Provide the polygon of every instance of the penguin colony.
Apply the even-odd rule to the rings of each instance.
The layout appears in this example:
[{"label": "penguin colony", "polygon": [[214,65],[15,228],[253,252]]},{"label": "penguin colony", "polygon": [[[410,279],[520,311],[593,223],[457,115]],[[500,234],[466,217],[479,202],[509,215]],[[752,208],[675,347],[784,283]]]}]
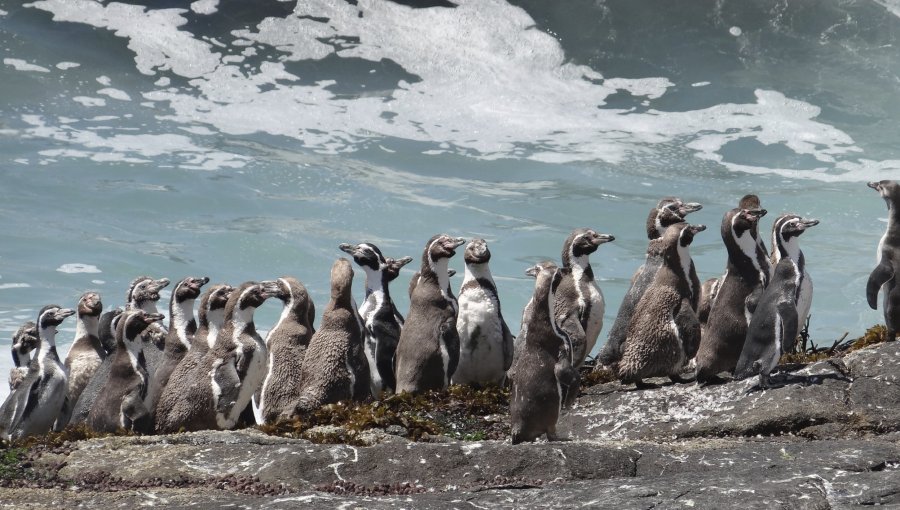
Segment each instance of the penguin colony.
[{"label": "penguin colony", "polygon": [[[315,306],[302,282],[290,276],[238,285],[213,284],[205,277],[185,277],[173,288],[166,329],[157,308],[161,290],[171,284],[167,278],[137,277],[128,288],[125,308],[104,312],[99,293],[85,292],[73,310],[49,304],[13,335],[11,350],[14,366],[9,376],[10,394],[0,408],[0,438],[17,439],[80,423],[104,433],[121,430],[150,433],[232,428],[285,420],[337,401],[378,399],[382,394],[446,389],[449,384],[510,385],[510,421],[513,443],[556,437],[559,414],[577,397],[581,367],[600,335],[606,302],[594,276],[589,256],[615,237],[579,227],[563,242],[560,265],[546,260],[524,271],[535,280],[533,295],[523,311],[520,333],[513,337],[502,315],[498,290],[489,267],[492,254],[485,239],[471,239],[464,250],[465,274],[457,297],[451,287],[449,262],[466,240],[441,233],[425,243],[420,266],[409,285],[410,307],[405,320],[392,300],[389,287],[412,257],[390,258],[372,243],[338,245],[364,273],[365,299],[359,307],[353,297],[354,268],[348,259],[338,258],[331,269],[330,298],[315,329]],[[623,383],[646,388],[645,378],[667,377],[676,382],[716,383],[729,375],[737,379],[759,376],[759,387],[768,387],[781,354],[792,349],[812,303],[812,283],[798,238],[819,221],[785,213],[773,221],[770,255],[759,231],[759,219],[768,214],[755,195],[746,195],[724,216],[719,229],[729,258],[723,275],[701,284],[688,248],[706,226],[686,223],[686,216],[703,206],[666,196],[648,213],[646,259],[634,274],[595,366],[611,369]],[[900,184],[886,180],[869,184],[886,202],[890,217],[865,291],[869,305],[876,310],[880,292],[889,341],[895,338],[900,322]],[[279,319],[264,339],[256,331],[253,312],[269,298],[277,298],[284,307]],[[75,314],[76,338],[63,360],[54,345],[58,325]],[[694,377],[682,377],[693,363]]]}]

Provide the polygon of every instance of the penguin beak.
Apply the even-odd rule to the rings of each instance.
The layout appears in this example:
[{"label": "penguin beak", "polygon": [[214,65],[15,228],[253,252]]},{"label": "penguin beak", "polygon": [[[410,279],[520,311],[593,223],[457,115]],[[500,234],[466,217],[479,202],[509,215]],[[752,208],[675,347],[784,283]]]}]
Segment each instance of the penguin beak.
[{"label": "penguin beak", "polygon": [[352,245],[347,243],[343,243],[339,245],[339,249],[349,255],[353,256],[355,252],[358,248],[358,245]]},{"label": "penguin beak", "polygon": [[281,286],[278,281],[264,281],[259,283],[262,288],[262,293],[263,299],[267,299],[271,297],[279,297],[283,294],[283,290]]},{"label": "penguin beak", "polygon": [[868,181],[867,186],[877,191],[880,191],[880,183],[878,182],[869,182]]},{"label": "penguin beak", "polygon": [[77,312],[72,309],[61,308],[56,311],[55,315],[55,319],[61,321],[68,317],[73,315]]},{"label": "penguin beak", "polygon": [[679,214],[683,217],[690,213],[698,211],[702,209],[702,204],[698,203],[684,203],[679,209]]},{"label": "penguin beak", "polygon": [[399,259],[389,259],[393,261],[393,265],[395,265],[398,269],[403,267],[408,264],[413,260],[411,256],[406,256]]},{"label": "penguin beak", "polygon": [[157,292],[168,286],[170,284],[170,280],[167,278],[163,278],[161,279],[155,280],[153,284],[153,290]]},{"label": "penguin beak", "polygon": [[461,237],[457,238],[451,238],[451,242],[447,244],[450,246],[454,249],[464,244],[465,244],[466,240],[464,238]]},{"label": "penguin beak", "polygon": [[457,271],[455,269],[449,268],[448,269],[448,277],[452,277],[456,275]]},{"label": "penguin beak", "polygon": [[688,227],[692,234],[696,235],[698,233],[706,230],[708,228],[704,225],[700,224],[698,225],[691,225]]},{"label": "penguin beak", "polygon": [[745,210],[746,214],[749,218],[747,219],[753,219],[758,220],[767,214],[767,210],[759,208],[761,209],[757,209]]},{"label": "penguin beak", "polygon": [[819,220],[815,219],[802,219],[799,223],[799,224],[804,230],[819,224]]},{"label": "penguin beak", "polygon": [[525,270],[525,275],[530,276],[528,277],[536,278],[536,277],[540,270],[540,266],[536,265],[530,267]]},{"label": "penguin beak", "polygon": [[146,313],[145,315],[148,322],[148,323],[152,323],[157,322],[164,320],[165,316],[163,314],[159,313]]},{"label": "penguin beak", "polygon": [[606,243],[614,241],[615,237],[611,235],[607,234],[599,234],[599,233],[594,236],[593,241],[596,246]]}]

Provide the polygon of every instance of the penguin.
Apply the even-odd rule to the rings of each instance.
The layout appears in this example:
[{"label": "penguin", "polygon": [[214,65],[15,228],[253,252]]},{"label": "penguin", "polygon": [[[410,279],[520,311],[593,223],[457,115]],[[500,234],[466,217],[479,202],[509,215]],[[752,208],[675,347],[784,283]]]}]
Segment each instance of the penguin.
[{"label": "penguin", "polygon": [[188,356],[201,356],[213,346],[219,330],[223,327],[225,310],[230,295],[235,290],[232,286],[225,284],[218,284],[211,287],[201,295],[198,307],[198,325]]},{"label": "penguin", "polygon": [[[700,303],[697,309],[701,325],[701,334],[706,337],[709,313],[714,303],[719,290],[724,279],[724,276],[709,279],[701,286]],[[762,235],[756,235],[755,258],[766,283],[758,290],[761,291],[771,277],[774,267],[771,263]],[[755,210],[761,209],[759,197],[754,194],[747,194],[740,199],[737,207],[740,209]],[[758,291],[748,300],[748,305],[751,310],[755,307],[755,303],[760,295]]]},{"label": "penguin", "polygon": [[[416,271],[410,281],[408,288],[408,296],[411,298],[414,290],[416,286],[421,280],[421,276],[419,271]],[[456,270],[448,267],[448,278],[453,278],[456,274]],[[448,286],[447,290],[448,294],[452,295],[452,290],[450,286],[448,280]]]},{"label": "penguin", "polygon": [[397,386],[393,370],[393,362],[403,321],[390,295],[389,284],[399,273],[400,268],[412,261],[412,257],[404,257],[389,263],[377,246],[370,243],[363,243],[355,245],[345,243],[340,245],[339,249],[352,256],[355,263],[362,268],[366,276],[365,282],[366,298],[358,310],[364,324],[364,351],[369,368],[371,392],[374,397],[378,398],[384,390],[393,392]]},{"label": "penguin", "polygon": [[769,379],[770,373],[777,365],[782,354],[793,349],[799,330],[799,317],[797,303],[797,298],[803,276],[802,270],[792,258],[785,256],[778,263],[772,280],[763,292],[747,330],[747,334],[740,357],[734,372],[735,379],[744,379],[759,374],[759,386],[764,389],[770,386]]},{"label": "penguin", "polygon": [[654,251],[662,254],[663,264],[658,270],[651,285],[647,289],[634,310],[623,347],[622,357],[617,366],[618,375],[623,384],[635,383],[639,389],[648,387],[641,379],[652,377],[669,377],[676,382],[684,382],[679,376],[686,362],[695,355],[700,341],[700,324],[691,302],[695,294],[691,280],[689,247],[696,234],[706,229],[705,225],[691,225],[680,223],[669,227],[664,236],[651,242]]},{"label": "penguin", "polygon": [[[140,309],[148,313],[159,313],[156,304],[160,297],[160,291],[171,282],[165,278],[155,280],[148,276],[141,276],[132,280],[126,294],[126,310]],[[109,376],[112,362],[114,355],[108,353],[84,389],[75,405],[69,421],[70,424],[81,424],[85,422],[102,386],[106,383]],[[152,374],[162,358],[166,329],[158,322],[154,322],[142,333],[142,339],[145,343],[142,351],[145,358],[147,371]],[[111,324],[121,319],[114,316],[109,319]],[[102,327],[100,336],[106,337],[105,332]]]},{"label": "penguin", "polygon": [[278,290],[273,296],[283,302],[283,309],[278,321],[265,338],[269,356],[267,370],[259,395],[255,399],[258,410],[256,419],[259,424],[272,423],[280,419],[290,418],[299,399],[301,378],[305,353],[311,338],[315,332],[313,325],[314,311],[314,304],[303,284],[295,278],[286,276],[278,279]]},{"label": "penguin", "polygon": [[168,382],[173,371],[184,358],[192,346],[197,328],[197,322],[194,316],[194,303],[201,294],[201,288],[209,282],[209,277],[185,277],[175,287],[171,296],[169,310],[169,325],[164,344],[163,356],[153,373],[148,371],[149,377],[145,403],[152,415],[162,390]]},{"label": "penguin", "polygon": [[150,432],[152,428],[152,418],[150,410],[144,403],[149,381],[142,352],[143,348],[142,333],[151,325],[166,318],[162,314],[145,312],[139,309],[127,310],[118,322],[116,334],[117,348],[112,363],[109,377],[103,386],[88,415],[86,423],[93,430],[99,432],[115,432],[120,429],[135,432]]},{"label": "penguin", "polygon": [[868,304],[873,310],[877,310],[877,300],[879,291],[883,292],[883,310],[887,332],[887,341],[894,341],[900,324],[900,286],[897,281],[896,274],[900,268],[900,186],[897,182],[889,180],[868,183],[869,187],[879,192],[880,196],[885,200],[888,210],[888,224],[886,230],[879,243],[877,265],[871,273],[867,283],[866,291]]},{"label": "penguin", "polygon": [[456,324],[460,345],[460,354],[457,368],[452,377],[453,384],[466,384],[478,386],[489,384],[503,385],[506,375],[512,363],[514,339],[502,315],[498,292],[489,267],[491,253],[485,240],[477,237],[468,243],[464,252],[465,273],[458,297],[459,311]]},{"label": "penguin", "polygon": [[458,247],[465,243],[464,239],[451,237],[445,234],[434,235],[426,244],[417,283],[410,300],[410,307],[407,319],[403,326],[397,348],[395,363],[397,382],[397,393],[407,392],[416,393],[431,390],[441,390],[448,387],[459,360],[459,338],[456,326],[458,304],[449,287],[448,263]]},{"label": "penguin", "polygon": [[106,312],[100,316],[98,327],[98,339],[106,354],[104,360],[108,358],[110,354],[112,354],[116,348],[115,331],[117,322],[119,317],[123,312],[122,308],[117,308]]},{"label": "penguin", "polygon": [[765,209],[749,209],[735,208],[726,213],[721,224],[721,234],[728,253],[728,262],[715,300],[709,314],[706,336],[702,338],[696,358],[698,383],[717,382],[719,373],[734,370],[742,349],[753,308],[751,302],[768,283],[769,271],[759,261],[757,254],[758,220],[767,213]]},{"label": "penguin", "polygon": [[359,401],[365,400],[371,393],[369,368],[363,349],[363,324],[352,296],[353,269],[348,259],[338,258],[331,268],[331,292],[330,299],[323,312],[319,328],[312,336],[304,356],[299,395],[293,410],[296,414],[308,413],[323,405],[352,399]]},{"label": "penguin", "polygon": [[806,219],[794,214],[785,213],[778,217],[772,227],[772,244],[771,267],[775,268],[783,258],[790,257],[799,269],[800,279],[796,302],[799,325],[801,331],[810,311],[813,293],[813,282],[806,269],[805,257],[799,246],[799,236],[809,228],[818,224],[819,220],[811,219]]},{"label": "penguin", "polygon": [[[561,256],[563,268],[572,268],[572,276],[578,284],[577,288],[578,294],[577,306],[579,310],[579,319],[585,332],[585,356],[592,351],[603,325],[603,318],[605,311],[605,304],[603,294],[595,280],[589,257],[602,244],[616,240],[613,235],[600,234],[591,229],[580,228],[573,231],[564,242]],[[576,368],[580,368],[584,361],[584,357],[574,359]]]},{"label": "penguin", "polygon": [[[403,267],[412,261],[412,257],[403,257],[397,260],[388,256],[385,260],[385,264],[383,271],[387,283],[394,281],[399,276],[401,268]],[[392,300],[391,302],[395,319],[401,328],[405,321],[403,316],[396,307],[396,303]],[[448,269],[448,276],[452,277],[456,274],[455,270]],[[393,369],[391,369],[391,373],[393,374]]]},{"label": "penguin", "polygon": [[75,404],[86,386],[107,354],[99,338],[99,321],[103,307],[100,295],[94,292],[87,292],[82,295],[76,307],[76,327],[75,338],[66,356],[64,364],[68,374],[68,388],[65,402],[53,430],[59,431],[68,424]]},{"label": "penguin", "polygon": [[27,321],[13,334],[11,352],[14,367],[10,370],[9,381],[9,386],[11,391],[16,389],[21,383],[28,373],[28,369],[31,359],[31,352],[39,345],[38,333],[36,324],[32,321]]},{"label": "penguin", "polygon": [[560,357],[561,353],[572,353],[571,347],[564,346],[569,340],[565,333],[556,323],[554,310],[557,299],[554,292],[562,278],[561,271],[549,264],[539,264],[532,269],[536,274],[535,288],[530,303],[527,320],[522,326],[519,336],[523,338],[522,348],[515,355],[514,364],[510,372],[511,389],[510,398],[510,423],[512,445],[525,441],[533,441],[545,433],[549,442],[558,439],[556,427],[564,400],[563,387],[571,383],[575,375],[572,358]]},{"label": "penguin", "polygon": [[58,326],[67,318],[75,314],[75,310],[62,308],[57,305],[47,305],[40,310],[36,323],[38,327],[38,352],[30,362],[28,373],[16,390],[10,393],[0,408],[0,438],[7,440],[15,440],[29,436],[43,434],[50,431],[62,407],[67,391],[67,372],[56,351],[55,338]]},{"label": "penguin", "polygon": [[[643,294],[652,283],[659,268],[663,265],[662,254],[649,245],[643,266],[638,267],[631,280],[631,285],[624,297],[606,342],[598,355],[598,364],[594,367],[599,370],[604,366],[614,368],[621,357],[623,344],[634,310]],[[688,214],[703,209],[700,203],[685,203],[678,197],[663,197],[649,213],[646,224],[646,230],[649,241],[662,237],[669,226],[683,222]],[[692,294],[691,302],[695,312],[699,305],[700,291],[700,284],[693,261],[690,260],[690,279]]]}]

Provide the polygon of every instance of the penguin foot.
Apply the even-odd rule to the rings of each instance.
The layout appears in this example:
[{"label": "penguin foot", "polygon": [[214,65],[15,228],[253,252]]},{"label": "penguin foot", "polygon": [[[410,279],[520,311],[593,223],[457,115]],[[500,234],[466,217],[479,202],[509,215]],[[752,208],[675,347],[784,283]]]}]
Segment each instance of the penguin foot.
[{"label": "penguin foot", "polygon": [[548,442],[563,441],[571,441],[571,438],[566,437],[559,435],[554,427],[546,432],[546,435]]},{"label": "penguin foot", "polygon": [[889,329],[888,328],[886,335],[886,340],[887,342],[891,342],[896,341],[896,331]]},{"label": "penguin foot", "polygon": [[692,383],[696,381],[696,377],[686,377],[688,378],[683,377],[679,374],[673,374],[668,377],[673,383],[684,384]]},{"label": "penguin foot", "polygon": [[654,384],[645,382],[641,379],[636,379],[638,380],[633,381],[636,387],[636,389],[640,390],[655,389],[659,388],[659,385]]},{"label": "penguin foot", "polygon": [[696,379],[698,383],[701,387],[706,387],[706,386],[723,384],[729,381],[728,380],[717,375],[710,375],[712,376],[707,376],[702,379],[698,376]]}]

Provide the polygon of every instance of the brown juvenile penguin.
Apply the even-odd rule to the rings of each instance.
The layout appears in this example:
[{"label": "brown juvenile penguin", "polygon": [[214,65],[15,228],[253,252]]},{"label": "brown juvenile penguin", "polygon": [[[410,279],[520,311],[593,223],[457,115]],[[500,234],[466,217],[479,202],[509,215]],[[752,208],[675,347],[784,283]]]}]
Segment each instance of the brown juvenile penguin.
[{"label": "brown juvenile penguin", "polygon": [[58,432],[68,424],[76,402],[107,354],[99,337],[99,321],[103,307],[99,293],[86,292],[81,297],[76,308],[76,326],[75,339],[70,347],[64,362],[69,375],[66,399],[54,428]]},{"label": "brown juvenile penguin", "polygon": [[300,385],[300,394],[296,407],[296,412],[309,412],[323,405],[344,400],[363,400],[370,395],[369,378],[369,368],[363,352],[362,322],[352,295],[353,269],[348,259],[338,258],[333,265],[331,272],[331,297],[323,312],[319,328],[311,338],[304,357]]},{"label": "brown juvenile penguin", "polygon": [[11,351],[14,367],[10,370],[9,379],[10,390],[15,390],[21,383],[28,372],[28,367],[31,360],[31,352],[37,348],[39,341],[37,327],[33,321],[27,321],[13,334]]}]

